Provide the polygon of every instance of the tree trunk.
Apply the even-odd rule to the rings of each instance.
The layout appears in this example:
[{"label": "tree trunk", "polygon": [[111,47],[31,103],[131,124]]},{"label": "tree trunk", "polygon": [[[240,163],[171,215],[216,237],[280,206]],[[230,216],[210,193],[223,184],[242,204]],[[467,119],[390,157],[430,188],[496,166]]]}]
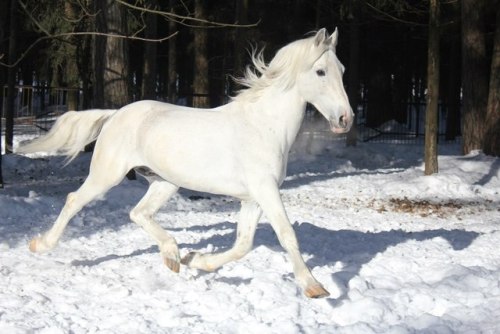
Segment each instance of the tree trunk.
[{"label": "tree trunk", "polygon": [[[16,92],[15,88],[16,80],[16,73],[17,67],[13,66],[8,68],[6,112],[5,117],[5,153],[8,154],[13,152],[13,134],[14,122],[15,102]],[[10,5],[10,15],[9,38],[9,63],[13,64],[16,60],[16,52],[17,30],[16,24],[17,20],[16,18],[17,8],[17,0],[11,0]]]},{"label": "tree trunk", "polygon": [[[144,49],[144,61],[143,66],[142,87],[142,99],[156,99],[157,67],[157,43],[153,42],[145,42]],[[145,30],[145,38],[157,38],[157,14],[145,13],[145,21],[146,25]],[[153,0],[149,2],[153,10],[157,8],[157,0]]]},{"label": "tree trunk", "polygon": [[366,125],[372,128],[376,128],[385,122],[391,120],[394,114],[393,109],[390,74],[383,68],[381,64],[376,64],[369,75],[368,83],[367,104]]},{"label": "tree trunk", "polygon": [[486,128],[483,147],[484,153],[489,155],[500,156],[500,7],[497,5],[496,12],[496,29],[494,39],[493,51],[491,65],[489,91],[486,118]]},{"label": "tree trunk", "polygon": [[[93,95],[92,80],[94,76],[93,59],[92,55],[93,49],[93,37],[86,35],[88,36],[82,36],[76,40],[76,54],[77,66],[81,82],[82,94],[82,101],[81,105],[83,110],[92,109]],[[78,22],[76,29],[77,32],[94,30],[93,19],[85,18]],[[90,1],[87,5],[91,5]]]},{"label": "tree trunk", "polygon": [[[210,102],[208,96],[209,92],[208,71],[207,40],[207,30],[203,28],[196,28],[194,32],[194,68],[193,91],[194,95],[193,98],[193,107],[206,108],[210,106]],[[202,19],[206,19],[205,10],[206,3],[202,0],[195,0],[195,18]]]},{"label": "tree trunk", "polygon": [[448,31],[449,47],[449,68],[447,77],[448,81],[447,83],[445,100],[447,108],[446,126],[445,139],[453,142],[460,133],[461,92],[461,69],[460,60],[461,56],[460,43],[460,3],[457,2],[448,6],[452,22],[449,27]]},{"label": "tree trunk", "polygon": [[[94,59],[94,63],[96,74],[96,80],[94,80],[95,96],[96,107],[101,108],[119,108],[130,102],[130,96],[128,84],[128,45],[126,39],[106,36],[95,36]],[[96,19],[97,31],[112,34],[126,35],[126,27],[125,10],[119,4],[112,0],[105,0],[101,1],[95,1],[97,11],[99,14]]]},{"label": "tree trunk", "polygon": [[425,124],[425,175],[430,175],[438,172],[437,148],[438,136],[438,109],[439,87],[439,60],[440,55],[439,44],[439,0],[430,0],[429,30],[428,43],[427,85],[427,100]]},{"label": "tree trunk", "polygon": [[460,133],[460,117],[461,105],[460,96],[461,92],[460,63],[460,52],[459,41],[454,39],[451,41],[450,52],[450,66],[448,78],[447,108],[446,129],[445,139],[450,141],[454,140]]},{"label": "tree trunk", "polygon": [[[245,49],[247,41],[247,34],[246,29],[236,29],[234,35],[234,63],[233,74],[235,77],[239,77],[243,76],[244,72],[244,61]],[[248,20],[248,0],[237,0],[236,5],[236,22],[239,24],[247,24]]]},{"label": "tree trunk", "polygon": [[488,66],[486,54],[485,35],[484,21],[486,8],[484,0],[462,0],[462,76],[463,98],[463,118],[462,125],[463,145],[462,149],[464,154],[468,154],[473,150],[482,149],[484,134],[484,124],[487,105],[488,93]]},{"label": "tree trunk", "polygon": [[[69,36],[65,39],[69,42],[64,45],[65,54],[64,65],[64,73],[61,73],[62,82],[61,83],[63,87],[69,88],[67,92],[67,99],[66,103],[69,110],[78,110],[78,91],[77,89],[80,81],[77,63],[77,48],[74,42],[75,38],[73,36]],[[78,16],[75,11],[75,8],[71,2],[64,2],[64,10],[65,18],[71,20],[78,20]]]},{"label": "tree trunk", "polygon": [[356,146],[357,142],[357,126],[356,117],[360,94],[359,75],[359,64],[360,42],[360,30],[359,25],[360,5],[359,0],[350,0],[349,27],[349,41],[350,45],[349,52],[349,66],[347,70],[348,74],[347,92],[350,104],[355,114],[355,118],[351,130],[348,132],[346,142],[347,146]]},{"label": "tree trunk", "polygon": [[[177,45],[177,36],[168,39],[168,80],[167,89],[168,99],[170,103],[176,103],[177,101]],[[170,20],[168,25],[169,29],[169,34],[173,34],[177,29],[177,24],[174,20]],[[170,0],[169,5],[173,14],[175,11],[174,6],[175,0]]]}]

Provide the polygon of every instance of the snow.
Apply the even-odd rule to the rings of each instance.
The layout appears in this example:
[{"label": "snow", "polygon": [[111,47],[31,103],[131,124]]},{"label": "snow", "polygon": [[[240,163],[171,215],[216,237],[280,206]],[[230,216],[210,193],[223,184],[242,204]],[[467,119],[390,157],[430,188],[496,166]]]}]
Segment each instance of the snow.
[{"label": "snow", "polygon": [[[477,152],[462,157],[456,144],[440,144],[439,174],[423,176],[423,147],[410,145],[362,143],[351,149],[325,132],[309,130],[302,133],[292,152],[282,196],[300,243],[302,252],[314,275],[332,293],[328,299],[308,300],[294,281],[289,261],[265,217],[257,230],[254,248],[247,256],[210,274],[182,267],[179,274],[172,273],[163,264],[154,241],[128,219],[128,213],[146,190],[146,182],[125,180],[101,199],[92,203],[72,220],[58,246],[47,254],[31,254],[27,246],[31,237],[48,229],[61,209],[67,193],[76,189],[87,176],[90,154],[84,153],[63,169],[64,157],[38,155],[32,158],[14,155],[3,156],[6,189],[0,191],[0,333],[387,333],[500,333],[500,193],[500,160]],[[231,198],[184,191],[178,194],[159,212],[157,219],[176,239],[183,255],[192,250],[207,252],[226,250],[233,244],[239,202]],[[31,135],[17,135],[16,140],[25,139]]]}]

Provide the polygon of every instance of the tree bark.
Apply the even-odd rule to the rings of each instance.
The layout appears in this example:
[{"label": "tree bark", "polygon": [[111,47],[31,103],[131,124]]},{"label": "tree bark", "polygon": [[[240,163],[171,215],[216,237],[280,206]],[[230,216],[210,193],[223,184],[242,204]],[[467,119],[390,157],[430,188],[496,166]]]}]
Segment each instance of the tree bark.
[{"label": "tree bark", "polygon": [[[74,36],[68,36],[67,39],[68,43],[64,45],[65,54],[64,65],[64,73],[61,73],[62,82],[61,83],[63,87],[69,88],[67,92],[67,99],[66,103],[69,110],[78,110],[78,88],[80,76],[78,70],[77,57],[78,59],[77,48],[74,42]],[[64,2],[64,10],[65,18],[71,20],[77,20],[78,16],[75,11],[74,5],[70,2]]]},{"label": "tree bark", "polygon": [[357,108],[360,96],[359,73],[360,34],[359,20],[360,10],[360,5],[359,0],[350,0],[349,27],[349,66],[347,70],[348,74],[347,92],[350,104],[355,114],[355,118],[351,129],[347,135],[346,142],[347,146],[356,146],[358,133],[356,120]]},{"label": "tree bark", "polygon": [[486,1],[482,0],[462,0],[462,76],[463,98],[463,117],[462,124],[463,146],[462,148],[463,154],[467,154],[474,150],[482,149],[484,134],[484,126],[488,95],[488,65],[486,53],[485,32],[484,22],[486,6]]},{"label": "tree bark", "polygon": [[[207,40],[207,30],[203,28],[196,28],[194,32],[194,63],[195,61],[194,68],[193,91],[194,94],[193,99],[193,107],[206,108],[210,106],[210,102],[208,96],[209,92],[208,71]],[[206,3],[202,0],[195,0],[195,18],[206,19],[205,10]]]},{"label": "tree bark", "polygon": [[429,30],[428,43],[427,85],[427,100],[425,124],[425,175],[430,175],[438,172],[437,148],[438,136],[438,109],[439,87],[439,63],[440,59],[439,40],[439,0],[430,0]]},{"label": "tree bark", "polygon": [[[144,61],[143,66],[142,87],[142,99],[156,99],[157,67],[157,43],[153,42],[145,42],[144,49]],[[145,21],[146,25],[145,30],[145,38],[157,38],[157,15],[150,13],[145,13]],[[153,9],[157,8],[157,0],[153,0],[149,2]]]},{"label": "tree bark", "polygon": [[453,22],[449,26],[447,39],[449,39],[449,67],[447,77],[446,95],[444,98],[447,108],[446,126],[445,139],[449,141],[454,141],[460,134],[461,93],[461,66],[460,62],[461,57],[460,38],[460,2],[449,4],[449,16]]},{"label": "tree bark", "polygon": [[[234,33],[234,63],[233,74],[235,77],[239,77],[243,76],[244,72],[244,61],[245,49],[247,41],[247,33],[246,29],[236,29]],[[248,0],[237,0],[236,5],[236,22],[239,24],[247,24],[248,20]]]},{"label": "tree bark", "polygon": [[[15,101],[16,93],[15,89],[16,79],[16,73],[17,67],[13,66],[8,68],[6,112],[5,117],[5,153],[8,154],[13,152],[13,133],[14,123]],[[10,5],[10,15],[9,38],[9,61],[12,65],[16,60],[16,52],[17,30],[16,24],[17,20],[16,18],[17,8],[17,0],[11,0]]]},{"label": "tree bark", "polygon": [[[168,99],[170,103],[177,103],[177,96],[178,92],[177,87],[177,36],[174,37],[169,39],[168,42],[168,80],[167,89]],[[170,20],[168,25],[169,29],[169,34],[173,34],[177,29],[177,24],[174,20]],[[172,13],[175,13],[174,0],[170,0],[169,3],[170,9]]]},{"label": "tree bark", "polygon": [[496,28],[494,38],[493,52],[492,57],[490,75],[489,91],[486,118],[486,128],[483,147],[484,153],[489,155],[500,156],[500,7],[497,5],[496,12]]},{"label": "tree bark", "polygon": [[[130,102],[130,96],[128,83],[129,79],[128,71],[129,67],[128,58],[128,44],[126,39],[106,36],[95,36],[94,57],[94,64],[96,75],[94,82],[95,95],[95,107],[102,108],[119,108]],[[99,14],[96,18],[97,31],[112,34],[117,34],[126,35],[126,29],[125,10],[119,4],[112,0],[103,0],[101,1],[95,0],[96,10]]]}]

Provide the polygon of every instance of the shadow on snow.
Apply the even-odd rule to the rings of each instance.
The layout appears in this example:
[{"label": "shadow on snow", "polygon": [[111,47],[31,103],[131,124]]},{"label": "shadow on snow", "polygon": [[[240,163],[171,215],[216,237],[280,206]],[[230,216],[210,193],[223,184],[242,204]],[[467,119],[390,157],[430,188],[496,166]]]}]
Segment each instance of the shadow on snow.
[{"label": "shadow on snow", "polygon": [[[310,267],[332,265],[340,261],[344,266],[343,270],[332,274],[334,281],[340,283],[346,288],[351,279],[358,275],[363,265],[370,262],[376,255],[391,247],[409,240],[424,241],[439,237],[445,239],[455,251],[465,249],[478,237],[479,233],[461,230],[450,230],[440,229],[415,232],[409,232],[398,230],[375,232],[366,232],[351,230],[331,230],[318,227],[306,222],[293,225],[298,238],[302,253],[312,255],[307,262]],[[236,224],[228,222],[223,222],[209,226],[194,226],[183,229],[171,229],[172,232],[183,230],[193,233],[202,233],[213,230],[224,231],[224,234],[217,234],[193,244],[178,244],[182,255],[189,250],[200,251],[213,244],[218,252],[225,251],[232,247],[236,233]],[[265,223],[259,225],[255,237],[254,248],[264,246],[275,251],[283,252],[274,232],[269,224]],[[80,266],[95,266],[107,261],[123,258],[128,258],[145,254],[158,253],[158,246],[152,246],[145,249],[135,251],[126,255],[109,255],[91,260],[74,260],[71,265]],[[218,281],[230,284],[251,283],[249,279],[226,278],[222,277]],[[334,307],[338,301],[346,297],[346,290],[337,300],[331,299],[330,302]],[[226,233],[228,229],[234,232]],[[286,276],[290,273],[282,273]]]}]

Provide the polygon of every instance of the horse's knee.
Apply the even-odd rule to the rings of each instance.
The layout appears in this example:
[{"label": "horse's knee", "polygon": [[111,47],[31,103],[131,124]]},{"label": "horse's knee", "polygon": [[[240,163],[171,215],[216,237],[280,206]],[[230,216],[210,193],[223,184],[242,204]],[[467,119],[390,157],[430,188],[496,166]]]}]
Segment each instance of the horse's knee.
[{"label": "horse's knee", "polygon": [[72,206],[74,203],[76,199],[76,195],[75,192],[71,192],[67,195],[66,199],[66,203],[64,203],[68,206]]}]

